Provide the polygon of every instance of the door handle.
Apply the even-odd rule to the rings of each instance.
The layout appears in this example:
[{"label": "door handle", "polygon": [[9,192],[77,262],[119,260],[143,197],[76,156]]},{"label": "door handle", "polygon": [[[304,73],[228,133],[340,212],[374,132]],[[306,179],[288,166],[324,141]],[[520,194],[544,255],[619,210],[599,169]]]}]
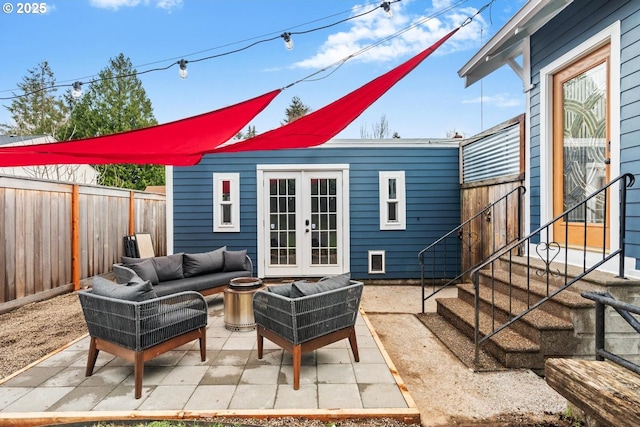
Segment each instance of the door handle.
[{"label": "door handle", "polygon": [[604,160],[604,164],[609,165],[611,163],[611,159],[610,158],[607,158]]}]

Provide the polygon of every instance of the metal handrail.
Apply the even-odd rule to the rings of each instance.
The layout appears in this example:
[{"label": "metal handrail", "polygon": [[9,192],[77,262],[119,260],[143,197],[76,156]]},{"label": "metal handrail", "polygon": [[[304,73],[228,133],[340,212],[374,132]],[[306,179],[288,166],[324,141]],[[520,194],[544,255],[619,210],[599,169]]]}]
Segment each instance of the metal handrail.
[{"label": "metal handrail", "polygon": [[[479,362],[479,349],[481,344],[561,292],[619,254],[619,277],[624,278],[625,239],[626,225],[626,189],[635,183],[634,175],[627,173],[616,178],[575,205],[554,218],[525,237],[500,249],[475,267],[471,273],[475,294],[475,362]],[[550,242],[549,235],[551,226],[564,218],[568,218],[569,214],[580,208],[586,209],[587,202],[604,192],[605,196],[605,204],[604,208],[605,216],[604,221],[606,225],[606,217],[608,210],[606,204],[606,193],[609,188],[620,181],[624,181],[620,187],[620,211],[619,248],[606,255],[606,245],[603,240],[602,259],[587,269],[586,262],[586,238],[583,248],[583,271],[571,280],[567,278],[568,260],[566,256],[564,263],[564,285],[550,293],[549,291],[550,275],[556,273],[560,274],[559,270],[552,271],[550,266],[556,256],[550,258],[550,248],[554,248],[559,252],[561,248],[557,242]],[[546,259],[539,255],[546,266],[543,272],[547,278],[547,295],[531,306],[527,300],[527,309],[512,317],[511,308],[511,296],[509,294],[510,320],[496,328],[494,311],[492,306],[492,330],[480,338],[480,287],[479,283],[480,271],[491,266],[492,295],[495,291],[493,284],[494,274],[493,264],[509,254],[509,275],[511,275],[512,255],[513,250],[525,246],[529,247],[534,236],[542,235],[546,231],[546,241],[539,240],[547,254]],[[527,294],[530,290],[530,269],[527,269]],[[530,251],[527,251],[527,266],[530,266]],[[567,240],[568,228],[565,228],[565,243]],[[587,219],[585,214],[585,228]],[[603,227],[605,234],[607,228]]]},{"label": "metal handrail", "polygon": [[[425,301],[432,297],[442,290],[457,282],[475,268],[476,264],[472,265],[452,278],[447,280],[436,289],[436,278],[432,271],[432,293],[425,297],[425,253],[433,250],[443,242],[446,250],[446,240],[454,235],[461,240],[463,239],[462,232],[465,227],[482,215],[487,216],[487,212],[491,212],[496,205],[506,200],[514,193],[518,193],[517,201],[518,223],[516,229],[516,236],[499,248],[493,248],[492,254],[514,241],[520,239],[522,223],[521,219],[522,215],[522,197],[526,192],[526,188],[520,185],[507,193],[495,201],[489,204],[464,222],[441,237],[418,253],[418,257],[420,262],[421,272],[422,302],[422,313],[425,313]],[[462,253],[460,253],[459,264],[462,265]],[[444,265],[446,270],[446,256]],[[507,214],[506,219],[510,218]]]},{"label": "metal handrail", "polygon": [[592,300],[596,302],[595,314],[595,338],[596,350],[595,354],[596,360],[601,361],[608,359],[640,375],[640,365],[634,363],[605,349],[605,306],[608,305],[615,309],[626,322],[638,333],[640,333],[640,322],[629,313],[640,314],[640,307],[619,301],[607,292],[584,292],[580,294],[585,298]]}]

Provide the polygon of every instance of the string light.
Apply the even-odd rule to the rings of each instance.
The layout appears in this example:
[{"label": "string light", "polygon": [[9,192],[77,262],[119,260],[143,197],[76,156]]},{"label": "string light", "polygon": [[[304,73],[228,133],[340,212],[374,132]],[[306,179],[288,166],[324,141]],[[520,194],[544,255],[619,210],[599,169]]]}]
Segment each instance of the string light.
[{"label": "string light", "polygon": [[390,5],[390,2],[386,1],[383,1],[380,7],[384,10],[389,18],[390,18],[393,16],[393,12]]},{"label": "string light", "polygon": [[292,50],[293,48],[293,42],[291,38],[291,33],[287,32],[284,32],[281,36],[284,40],[285,46],[287,50]]},{"label": "string light", "polygon": [[73,89],[71,93],[72,97],[76,99],[80,98],[82,95],[82,83],[78,81],[77,81],[73,83]]},{"label": "string light", "polygon": [[179,74],[180,78],[185,79],[186,79],[188,75],[187,66],[188,61],[184,60],[185,59],[180,59],[180,61],[178,61],[179,67]]},{"label": "string light", "polygon": [[[160,67],[106,78],[99,78],[84,82],[77,81],[70,85],[66,84],[54,85],[34,91],[20,95],[16,95],[9,97],[0,97],[0,100],[8,100],[30,95],[41,92],[63,87],[72,87],[72,97],[77,98],[82,95],[82,90],[81,86],[84,84],[91,84],[108,79],[115,78],[124,78],[136,76],[152,72],[166,70],[177,64],[179,67],[179,76],[184,79],[187,78],[187,63],[191,63],[203,61],[239,52],[250,48],[258,44],[282,38],[284,40],[286,48],[290,50],[293,46],[292,35],[304,34],[313,32],[332,27],[341,23],[361,17],[382,8],[387,15],[391,17],[393,13],[391,9],[391,4],[399,2],[402,0],[393,0],[389,1],[383,1],[381,5],[367,11],[338,21],[327,25],[303,31],[293,32],[285,32],[278,36],[260,40],[240,48],[222,53],[188,61],[183,58],[164,67]],[[432,17],[426,17],[400,31],[349,56],[302,79],[288,85],[284,88],[290,87],[302,81],[313,81],[309,78],[325,71],[330,68],[341,65],[348,60],[364,52],[425,22]],[[432,16],[433,17],[438,16],[470,0],[460,0],[450,5]],[[496,0],[490,0],[487,4],[480,9],[473,17],[469,17],[461,26],[467,25],[472,19],[483,11]]]}]

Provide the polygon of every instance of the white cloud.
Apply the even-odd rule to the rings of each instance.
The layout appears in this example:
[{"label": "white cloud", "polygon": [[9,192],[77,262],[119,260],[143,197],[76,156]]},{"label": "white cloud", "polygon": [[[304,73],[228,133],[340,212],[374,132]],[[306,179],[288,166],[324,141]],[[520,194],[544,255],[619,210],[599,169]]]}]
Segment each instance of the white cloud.
[{"label": "white cloud", "polygon": [[485,96],[464,100],[461,102],[464,104],[475,104],[482,103],[498,107],[514,107],[522,105],[522,101],[521,97],[516,97],[506,93],[497,94],[489,96]]},{"label": "white cloud", "polygon": [[[326,40],[315,55],[302,61],[295,63],[293,67],[318,69],[335,64],[360,51],[415,24],[421,23],[415,27],[359,54],[353,59],[365,62],[385,62],[419,52],[437,41],[478,11],[474,8],[451,8],[453,0],[433,0],[433,9],[426,11],[424,15],[409,14],[408,9],[410,1],[392,3],[393,17],[389,18],[382,10],[376,10],[364,16],[348,21],[351,26],[348,30],[332,34]],[[481,34],[480,29],[485,23],[481,15],[478,15],[438,50],[440,55],[479,46]],[[368,4],[362,7],[354,6],[354,15],[373,8],[375,4]]]},{"label": "white cloud", "polygon": [[122,7],[135,7],[141,4],[146,6],[151,5],[159,8],[168,10],[176,8],[182,5],[183,0],[90,0],[90,4],[95,7],[114,10],[115,11]]}]

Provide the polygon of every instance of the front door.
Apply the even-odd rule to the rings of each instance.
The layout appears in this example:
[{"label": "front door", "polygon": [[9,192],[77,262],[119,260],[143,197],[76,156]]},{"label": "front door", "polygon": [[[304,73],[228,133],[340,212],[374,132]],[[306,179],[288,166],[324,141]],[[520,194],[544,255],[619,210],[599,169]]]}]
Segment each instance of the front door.
[{"label": "front door", "polygon": [[262,230],[265,266],[264,275],[270,277],[305,276],[319,277],[326,275],[342,273],[344,269],[343,257],[344,253],[344,228],[342,182],[342,171],[310,170],[312,171],[270,171],[263,174],[263,191],[265,214]]},{"label": "front door", "polygon": [[[553,90],[553,171],[554,217],[576,205],[589,195],[604,186],[609,180],[609,69],[609,46],[607,45],[557,73],[554,77]],[[609,246],[608,201],[603,194],[587,203],[584,209],[577,209],[554,226],[554,241],[561,243],[566,243],[568,247],[574,246],[600,248]]]}]

